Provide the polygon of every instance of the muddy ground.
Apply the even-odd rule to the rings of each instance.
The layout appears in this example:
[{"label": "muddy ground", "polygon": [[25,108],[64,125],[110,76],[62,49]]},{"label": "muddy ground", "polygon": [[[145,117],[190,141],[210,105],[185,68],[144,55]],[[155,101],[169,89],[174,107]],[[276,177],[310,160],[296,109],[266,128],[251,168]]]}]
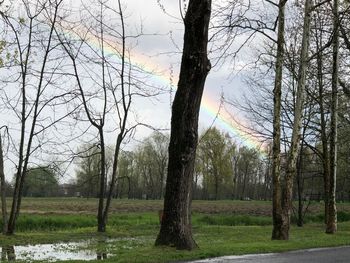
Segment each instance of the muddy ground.
[{"label": "muddy ground", "polygon": [[[21,213],[47,214],[95,214],[97,209],[97,199],[89,198],[23,198]],[[246,215],[250,215],[271,216],[271,201],[241,201],[233,200],[211,201],[193,200],[192,207],[193,212],[213,214],[222,213]],[[159,200],[123,200],[117,199],[112,201],[111,213],[126,212],[155,212],[162,209],[163,201]],[[308,208],[308,211],[315,214],[323,212],[323,203],[315,202],[311,202]],[[338,206],[338,211],[343,211],[350,212],[350,203],[340,203]],[[8,200],[8,205],[10,205],[10,200]]]}]

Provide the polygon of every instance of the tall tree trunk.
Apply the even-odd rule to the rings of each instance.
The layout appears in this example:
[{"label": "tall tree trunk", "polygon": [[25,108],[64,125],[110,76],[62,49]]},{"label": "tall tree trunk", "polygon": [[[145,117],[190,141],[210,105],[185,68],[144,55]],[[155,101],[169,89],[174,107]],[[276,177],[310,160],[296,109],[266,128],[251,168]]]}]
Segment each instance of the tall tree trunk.
[{"label": "tall tree trunk", "polygon": [[304,99],[306,75],[306,70],[308,62],[309,41],[310,31],[311,14],[312,0],[305,0],[304,17],[303,32],[300,63],[298,75],[298,79],[297,92],[294,113],[294,119],[291,143],[288,156],[286,173],[283,191],[282,206],[281,223],[279,232],[280,236],[276,239],[288,240],[289,238],[290,219],[292,208],[293,187],[293,183],[296,173],[296,166],[298,154],[298,150],[300,145],[300,134],[302,122],[302,112],[304,103]]},{"label": "tall tree trunk", "polygon": [[[323,178],[324,182],[324,190],[325,224],[327,224],[328,220],[329,191],[330,187],[329,188],[330,170],[330,162],[328,146],[327,125],[324,106],[324,92],[323,69],[323,57],[321,52],[318,52],[317,57],[317,68],[319,97],[320,117],[320,129],[321,133],[322,151]],[[323,40],[321,36],[320,42]],[[318,46],[317,48],[319,51],[320,47]],[[318,45],[318,41],[317,44]]]},{"label": "tall tree trunk", "polygon": [[248,173],[248,165],[246,164],[243,176],[243,184],[242,189],[241,200],[245,199],[246,193],[245,189],[246,189]]},{"label": "tall tree trunk", "polygon": [[302,123],[302,113],[304,104],[304,100],[306,76],[306,70],[308,63],[309,40],[310,36],[311,8],[312,4],[312,0],[305,0],[305,2],[303,32],[300,63],[298,75],[297,93],[294,112],[294,118],[291,145],[289,150],[284,190],[283,193],[282,207],[283,213],[282,219],[283,221],[282,225],[283,239],[289,240],[290,219],[292,208],[293,186],[293,182],[296,175],[296,165],[298,156],[298,152],[300,144],[300,135]]},{"label": "tall tree trunk", "polygon": [[103,216],[104,212],[105,187],[106,183],[105,181],[106,179],[106,160],[105,145],[104,138],[103,125],[101,124],[99,128],[100,142],[101,151],[100,156],[100,165],[99,186],[99,192],[98,213],[97,218],[98,224],[97,228],[98,232],[105,232],[106,230],[106,226],[107,220],[108,219]]},{"label": "tall tree trunk", "polygon": [[117,175],[117,170],[120,151],[121,145],[123,139],[123,135],[125,130],[126,117],[125,117],[122,128],[119,134],[118,135],[114,153],[114,159],[112,171],[112,174],[109,186],[105,192],[106,196],[106,201],[105,206],[103,212],[102,223],[103,221],[106,227],[106,225],[108,220],[108,216],[114,191],[115,191],[116,186],[118,178]]},{"label": "tall tree trunk", "polygon": [[303,142],[300,147],[299,159],[297,165],[297,182],[298,202],[298,215],[297,226],[302,227],[304,223],[303,220],[303,180],[302,176],[303,158]]},{"label": "tall tree trunk", "polygon": [[[128,86],[125,81],[126,59],[126,34],[125,27],[124,16],[122,8],[121,0],[117,0],[118,7],[118,11],[120,18],[122,34],[121,35],[122,41],[121,68],[120,75],[119,75],[121,83],[120,83],[122,99],[121,100],[123,115],[119,116],[120,120],[119,126],[120,130],[116,140],[114,154],[114,159],[112,169],[112,173],[110,182],[109,187],[105,190],[106,196],[106,201],[103,212],[103,221],[105,225],[107,224],[108,216],[112,199],[116,186],[118,178],[117,173],[117,169],[119,160],[119,156],[122,142],[124,138],[127,133],[127,122],[130,108],[131,104],[131,98],[130,89],[128,92]],[[107,95],[104,100],[107,101]]]},{"label": "tall tree trunk", "polygon": [[199,110],[205,82],[206,78],[211,66],[207,56],[208,29],[211,11],[211,0],[190,0],[184,21],[185,27],[184,42],[180,76],[179,81],[172,108],[171,131],[171,135],[169,147],[169,158],[168,171],[164,203],[164,213],[160,231],[156,241],[154,245],[162,245],[173,246],[179,249],[186,249],[190,250],[197,247],[192,235],[191,216],[191,193],[196,151],[198,139],[198,122]]},{"label": "tall tree trunk", "polygon": [[0,185],[1,197],[2,211],[3,233],[6,234],[7,228],[7,217],[6,198],[6,183],[4,171],[4,166],[3,153],[2,142],[1,133],[0,136]]},{"label": "tall tree trunk", "polygon": [[219,188],[219,181],[218,174],[215,174],[214,178],[215,176],[215,200],[218,200],[218,196],[219,190],[218,192]]},{"label": "tall tree trunk", "polygon": [[35,130],[40,113],[39,106],[43,88],[45,84],[44,83],[46,65],[48,61],[50,52],[52,49],[51,44],[59,7],[62,2],[60,2],[55,4],[54,16],[52,17],[52,21],[50,27],[50,31],[41,67],[39,74],[39,80],[36,93],[33,104],[33,112],[32,119],[28,136],[28,140],[25,146],[26,126],[26,121],[28,117],[26,110],[27,104],[27,98],[26,94],[27,90],[27,83],[26,79],[28,75],[28,62],[30,59],[30,52],[32,45],[32,39],[34,23],[33,17],[30,18],[30,23],[29,28],[30,30],[28,42],[26,58],[24,63],[24,67],[21,72],[22,76],[22,81],[21,94],[22,98],[21,119],[21,134],[19,150],[19,157],[16,175],[16,179],[12,202],[11,210],[9,216],[8,225],[6,234],[10,235],[14,234],[17,220],[20,212],[23,190],[29,162],[29,159],[32,153],[32,144],[34,137]]},{"label": "tall tree trunk", "polygon": [[338,0],[334,0],[333,5],[333,56],[332,89],[331,110],[330,145],[330,164],[329,193],[328,212],[326,229],[326,233],[332,234],[337,231],[337,221],[336,198],[336,190],[337,156],[337,143],[338,105],[338,85],[339,51],[339,13]]},{"label": "tall tree trunk", "polygon": [[285,5],[288,0],[279,0],[278,27],[277,51],[276,60],[276,68],[275,83],[273,92],[274,96],[274,105],[273,128],[273,152],[272,163],[273,197],[272,206],[273,224],[272,239],[281,239],[282,212],[281,195],[280,174],[281,152],[280,154],[281,126],[281,97],[282,81],[283,61],[284,57],[285,31]]},{"label": "tall tree trunk", "polygon": [[232,198],[234,199],[238,199],[238,166],[237,166],[239,158],[238,155],[233,157],[234,166],[233,173],[233,187]]}]

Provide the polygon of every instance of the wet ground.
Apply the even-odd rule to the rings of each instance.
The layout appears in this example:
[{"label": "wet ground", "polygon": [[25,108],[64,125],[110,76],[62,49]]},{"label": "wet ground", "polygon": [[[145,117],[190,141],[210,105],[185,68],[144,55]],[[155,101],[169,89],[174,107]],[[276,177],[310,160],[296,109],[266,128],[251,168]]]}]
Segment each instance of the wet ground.
[{"label": "wet ground", "polygon": [[0,247],[1,262],[18,260],[29,261],[37,260],[48,261],[73,260],[87,260],[106,259],[109,255],[106,250],[97,248],[98,247],[108,246],[108,243],[114,240],[103,240],[91,239],[78,242],[59,243],[51,244],[39,244],[35,245],[15,246],[6,246]]},{"label": "wet ground", "polygon": [[[93,260],[103,260],[113,255],[108,252],[108,248],[113,244],[125,241],[137,241],[133,239],[90,239],[77,242],[60,243],[50,244],[43,244],[20,246],[6,246],[0,247],[1,262],[18,260],[25,261],[32,261],[36,260],[53,262],[67,260],[82,260],[86,261]],[[301,263],[305,262],[310,263],[331,263],[336,262],[341,263],[350,262],[350,246],[343,247],[310,249],[281,253],[257,254],[238,256],[229,256],[193,261],[190,262],[194,263],[292,263],[296,262]]]}]

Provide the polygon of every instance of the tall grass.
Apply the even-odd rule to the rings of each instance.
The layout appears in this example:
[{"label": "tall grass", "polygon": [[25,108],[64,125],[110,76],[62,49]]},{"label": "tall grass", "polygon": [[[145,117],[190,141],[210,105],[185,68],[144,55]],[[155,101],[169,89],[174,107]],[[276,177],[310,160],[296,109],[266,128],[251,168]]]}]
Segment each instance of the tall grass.
[{"label": "tall grass", "polygon": [[[16,227],[16,230],[21,232],[30,231],[51,231],[73,229],[92,227],[97,226],[97,221],[96,216],[90,215],[44,215],[22,214],[18,219]],[[113,215],[109,217],[108,224],[110,226],[128,226],[145,224],[150,225],[158,225],[158,216],[146,213],[142,214],[129,214]],[[0,222],[0,227],[2,227],[2,222]]]},{"label": "tall grass", "polygon": [[194,217],[193,224],[194,225],[198,224],[199,225],[210,225],[231,226],[262,226],[271,225],[272,221],[271,217],[261,216],[236,215],[224,214],[220,214],[216,215],[198,215]]},{"label": "tall grass", "polygon": [[[319,213],[317,214],[307,214],[304,219],[304,223],[319,223],[324,222],[324,213]],[[350,213],[348,212],[342,211],[338,211],[337,214],[337,221],[340,222],[345,222],[350,221]],[[291,219],[292,223],[296,224],[297,220],[297,219],[296,215],[293,215]]]},{"label": "tall grass", "polygon": [[[97,226],[96,216],[92,215],[51,215],[23,214],[18,218],[16,229],[21,232],[34,231],[49,231],[64,230],[84,228],[93,227]],[[195,213],[192,217],[192,222],[193,226],[211,226],[215,225],[222,226],[267,226],[272,224],[272,218],[265,216],[256,216],[227,214],[209,214]],[[159,218],[157,213],[149,212],[145,213],[126,213],[112,214],[108,220],[108,226],[112,227],[153,226],[159,225]],[[324,220],[324,214],[317,214],[315,215],[307,215],[304,220],[304,223],[322,223]],[[350,221],[350,214],[341,210],[338,214],[338,221],[343,222]],[[296,223],[296,219],[293,215],[292,219],[292,223]],[[0,220],[0,228],[2,227],[2,223]]]}]

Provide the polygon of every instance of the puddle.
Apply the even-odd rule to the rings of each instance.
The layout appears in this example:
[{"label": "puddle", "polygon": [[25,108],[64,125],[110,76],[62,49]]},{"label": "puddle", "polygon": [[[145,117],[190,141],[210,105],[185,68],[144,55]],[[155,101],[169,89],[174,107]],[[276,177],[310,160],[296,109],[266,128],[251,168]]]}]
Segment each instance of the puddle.
[{"label": "puddle", "polygon": [[[106,258],[111,255],[107,253],[106,249],[102,249],[103,251],[96,249],[96,245],[99,247],[108,246],[108,244],[114,240],[105,240],[103,241],[91,239],[86,241],[76,242],[63,243],[47,244],[29,245],[23,246],[6,246],[0,247],[0,252],[1,258],[0,262],[10,261],[21,260],[28,262],[36,260],[46,261],[51,262],[62,260],[102,260]],[[95,247],[94,250],[90,247]]]}]

